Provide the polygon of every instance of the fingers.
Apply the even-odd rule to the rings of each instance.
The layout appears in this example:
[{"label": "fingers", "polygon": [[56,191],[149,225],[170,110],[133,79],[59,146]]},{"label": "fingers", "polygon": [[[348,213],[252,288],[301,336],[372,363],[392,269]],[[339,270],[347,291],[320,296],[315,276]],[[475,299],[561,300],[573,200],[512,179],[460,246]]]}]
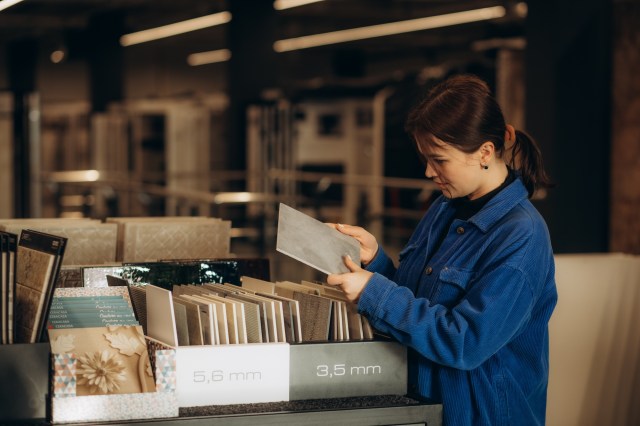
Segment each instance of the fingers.
[{"label": "fingers", "polygon": [[330,227],[335,229],[344,234],[358,239],[358,237],[364,234],[363,228],[355,226],[342,224],[338,223],[333,223],[325,222],[324,224]]},{"label": "fingers", "polygon": [[355,272],[361,270],[362,268],[353,261],[350,256],[349,257],[348,255],[344,257],[344,262],[351,272]]},{"label": "fingers", "polygon": [[327,277],[327,284],[335,286],[342,284],[342,279],[341,274],[329,274]]},{"label": "fingers", "polygon": [[357,237],[361,235],[362,233],[362,228],[356,226],[341,224],[336,224],[335,226],[337,230],[345,234],[353,237]]}]

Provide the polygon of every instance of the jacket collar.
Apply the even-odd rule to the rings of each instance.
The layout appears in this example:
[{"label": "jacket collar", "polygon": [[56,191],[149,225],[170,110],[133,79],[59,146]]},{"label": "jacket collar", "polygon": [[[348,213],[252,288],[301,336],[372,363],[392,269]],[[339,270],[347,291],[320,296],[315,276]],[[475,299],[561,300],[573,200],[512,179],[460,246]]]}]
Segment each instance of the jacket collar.
[{"label": "jacket collar", "polygon": [[[468,220],[469,223],[473,223],[476,226],[483,232],[487,232],[493,225],[499,221],[517,205],[528,198],[528,193],[520,177],[517,177],[513,182],[497,194],[477,213]],[[450,202],[448,199],[445,204],[450,207]]]}]

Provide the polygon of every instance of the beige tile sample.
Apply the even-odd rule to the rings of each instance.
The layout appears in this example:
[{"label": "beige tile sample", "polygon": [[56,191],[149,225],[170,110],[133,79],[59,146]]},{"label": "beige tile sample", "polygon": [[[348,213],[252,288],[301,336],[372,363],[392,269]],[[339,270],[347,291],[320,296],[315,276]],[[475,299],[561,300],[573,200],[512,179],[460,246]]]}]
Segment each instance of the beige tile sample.
[{"label": "beige tile sample", "polygon": [[189,346],[198,345],[202,345],[204,344],[199,305],[196,304],[182,298],[174,296],[174,304],[180,304],[184,306],[186,311],[188,332],[189,334]]},{"label": "beige tile sample", "polygon": [[250,290],[254,292],[258,292],[270,294],[274,294],[275,290],[275,285],[274,283],[247,276],[242,276],[241,278],[242,288],[246,290]]},{"label": "beige tile sample", "polygon": [[178,347],[178,341],[173,304],[173,295],[170,291],[151,285],[145,286],[147,314],[147,332],[150,337],[173,347]]}]

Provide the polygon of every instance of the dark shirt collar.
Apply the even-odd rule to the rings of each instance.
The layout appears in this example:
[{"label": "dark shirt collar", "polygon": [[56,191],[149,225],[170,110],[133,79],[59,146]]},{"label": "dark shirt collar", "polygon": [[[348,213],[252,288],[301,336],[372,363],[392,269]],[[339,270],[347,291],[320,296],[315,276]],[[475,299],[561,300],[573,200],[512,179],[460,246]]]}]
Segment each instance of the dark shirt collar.
[{"label": "dark shirt collar", "polygon": [[452,205],[455,209],[454,219],[467,220],[481,210],[492,198],[516,179],[517,175],[512,169],[508,168],[508,174],[504,182],[498,187],[486,194],[476,199],[471,200],[466,197],[460,197],[451,200]]}]

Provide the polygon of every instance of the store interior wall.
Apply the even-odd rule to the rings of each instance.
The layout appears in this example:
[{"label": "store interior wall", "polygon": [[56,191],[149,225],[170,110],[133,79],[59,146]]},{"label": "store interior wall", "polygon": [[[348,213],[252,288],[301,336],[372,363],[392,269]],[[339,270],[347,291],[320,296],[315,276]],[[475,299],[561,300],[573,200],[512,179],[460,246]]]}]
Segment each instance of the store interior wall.
[{"label": "store interior wall", "polygon": [[611,136],[612,140],[611,163],[612,167],[611,180],[610,250],[616,252],[628,252],[637,253],[640,246],[640,224],[638,210],[640,203],[640,192],[639,188],[640,176],[640,79],[640,35],[638,23],[640,23],[640,4],[636,2],[617,2],[614,7],[612,36],[614,49],[612,63],[612,106],[611,110],[612,122]]},{"label": "store interior wall", "polygon": [[640,408],[637,403],[640,386],[640,369],[637,364],[640,353],[640,329],[634,325],[640,321],[640,256],[623,255],[619,253],[593,254],[567,254],[555,256],[558,293],[559,302],[549,324],[550,368],[546,422],[550,426],[638,425],[640,421]]}]

